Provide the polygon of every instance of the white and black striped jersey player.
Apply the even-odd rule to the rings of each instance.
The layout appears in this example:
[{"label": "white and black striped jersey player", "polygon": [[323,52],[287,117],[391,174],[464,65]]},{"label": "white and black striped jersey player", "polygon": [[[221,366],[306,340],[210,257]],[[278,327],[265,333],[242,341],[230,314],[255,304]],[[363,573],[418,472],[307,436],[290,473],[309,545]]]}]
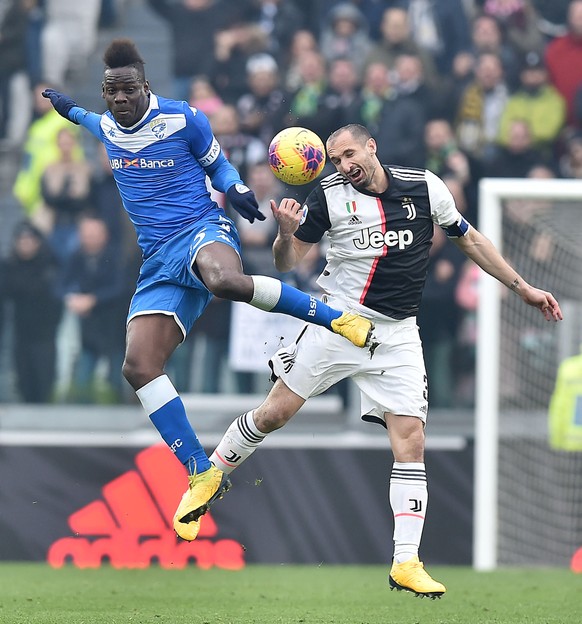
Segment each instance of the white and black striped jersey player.
[{"label": "white and black striped jersey player", "polygon": [[360,349],[316,326],[307,326],[293,343],[274,354],[271,363],[277,381],[261,406],[235,419],[210,459],[222,470],[229,473],[252,453],[266,434],[284,425],[306,401],[345,377],[352,378],[360,390],[362,418],[387,426],[394,458],[390,481],[390,501],[394,517],[394,561],[390,574],[390,586],[435,598],[447,589],[429,576],[419,562],[418,552],[428,500],[424,459],[424,428],[428,407],[427,384],[421,344],[415,317],[421,301],[434,225],[439,224],[469,258],[520,295],[525,302],[540,309],[548,321],[562,318],[560,307],[551,294],[531,286],[511,268],[491,243],[463,218],[444,182],[427,170],[381,165],[376,155],[376,143],[364,126],[352,124],[333,132],[327,142],[328,155],[338,172],[323,179],[302,206],[291,198],[271,205],[280,230],[273,246],[276,268],[289,272],[324,235],[328,239],[327,264],[318,281],[327,299],[341,308],[358,312],[374,321],[375,350]]},{"label": "white and black striped jersey player", "polygon": [[442,226],[450,237],[463,237],[471,227],[456,208],[452,195],[442,180],[429,171],[392,166],[382,166],[388,186],[380,193],[357,188],[340,172],[328,176],[311,192],[302,208],[300,223],[294,235],[301,242],[314,245],[327,236],[326,266],[317,281],[326,299],[369,318],[375,323],[373,351],[367,353],[341,349],[340,343],[330,343],[324,335],[305,329],[296,342],[276,353],[271,363],[275,375],[282,378],[291,389],[303,398],[319,394],[344,377],[351,376],[362,391],[362,418],[384,423],[386,412],[410,415],[425,420],[428,407],[426,378],[421,345],[415,318],[419,308],[426,276],[434,224]]}]

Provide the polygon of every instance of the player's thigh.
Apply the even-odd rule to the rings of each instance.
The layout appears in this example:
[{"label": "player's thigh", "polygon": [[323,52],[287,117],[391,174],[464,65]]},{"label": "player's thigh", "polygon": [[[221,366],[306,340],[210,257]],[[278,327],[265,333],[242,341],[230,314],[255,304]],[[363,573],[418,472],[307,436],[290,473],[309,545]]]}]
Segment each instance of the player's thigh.
[{"label": "player's thigh", "polygon": [[353,379],[360,390],[362,418],[367,421],[385,424],[385,413],[413,416],[425,422],[428,410],[427,382],[421,343],[417,327],[412,320],[385,328],[385,335],[381,336],[381,343],[363,368]]},{"label": "player's thigh", "polygon": [[152,368],[161,369],[183,339],[183,333],[172,315],[153,313],[134,316],[127,325],[126,354],[126,361],[135,365],[147,362]]},{"label": "player's thigh", "polygon": [[321,394],[339,381],[356,374],[361,368],[365,359],[370,357],[367,350],[356,347],[340,336],[324,328],[310,324],[304,327],[295,341],[275,353],[269,362],[274,376],[281,379],[292,392],[304,399]]}]

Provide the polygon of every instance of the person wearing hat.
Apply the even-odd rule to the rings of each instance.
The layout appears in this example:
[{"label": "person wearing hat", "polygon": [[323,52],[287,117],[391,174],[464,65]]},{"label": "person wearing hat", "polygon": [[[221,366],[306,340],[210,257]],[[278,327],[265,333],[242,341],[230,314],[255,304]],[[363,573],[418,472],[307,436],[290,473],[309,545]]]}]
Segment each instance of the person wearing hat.
[{"label": "person wearing hat", "polygon": [[530,129],[533,145],[543,151],[549,156],[551,152],[553,144],[565,123],[566,117],[566,102],[560,93],[549,83],[548,74],[542,55],[536,51],[529,51],[523,57],[519,74],[519,85],[517,89],[509,98],[501,118],[498,140],[501,145],[505,146],[509,143],[510,128],[515,121],[526,121]]}]

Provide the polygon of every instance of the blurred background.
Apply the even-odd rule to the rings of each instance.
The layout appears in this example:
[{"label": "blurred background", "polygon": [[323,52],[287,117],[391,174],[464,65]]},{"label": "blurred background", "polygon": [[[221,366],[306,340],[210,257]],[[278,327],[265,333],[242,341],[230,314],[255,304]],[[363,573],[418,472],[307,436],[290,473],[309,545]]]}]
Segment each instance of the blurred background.
[{"label": "blurred background", "polygon": [[[114,37],[132,37],[146,62],[146,73],[153,93],[185,100],[207,114],[223,150],[255,194],[268,219],[251,225],[232,214],[240,229],[246,272],[273,275],[314,294],[326,252],[323,244],[295,271],[282,275],[275,271],[270,250],[276,231],[268,200],[289,196],[304,200],[312,186],[285,187],[271,174],[266,158],[270,138],[289,124],[308,127],[325,139],[337,127],[351,122],[366,124],[377,141],[381,162],[429,169],[443,178],[469,222],[480,224],[479,183],[482,178],[582,179],[582,0],[83,0],[0,0],[0,462],[4,462],[2,493],[20,513],[0,516],[6,550],[0,558],[45,558],[48,543],[67,532],[68,515],[95,498],[113,475],[131,469],[135,451],[159,441],[121,373],[126,312],[140,263],[134,232],[123,210],[104,151],[90,135],[59,117],[40,92],[48,86],[68,93],[83,107],[101,113],[102,52]],[[433,524],[427,523],[427,548],[440,562],[465,563],[471,561],[475,375],[479,272],[437,228],[419,321],[428,369],[430,410],[427,446],[435,491]],[[267,358],[297,331],[297,323],[216,298],[170,362],[168,373],[184,397],[194,425],[210,448],[238,412],[256,406],[270,386]],[[274,442],[285,450],[240,471],[242,481],[255,482],[259,471],[284,480],[288,465],[326,463],[316,498],[330,496],[328,515],[354,485],[349,474],[338,478],[338,466],[353,465],[354,473],[374,474],[384,498],[376,516],[349,505],[356,523],[367,517],[366,543],[337,555],[338,562],[387,560],[390,550],[390,521],[386,497],[389,465],[385,435],[359,423],[358,398],[349,381],[310,403]],[[503,203],[502,249],[526,279],[568,303],[576,318],[582,300],[579,201],[558,209],[555,202],[529,199]],[[561,359],[579,354],[580,327],[569,324],[567,348],[535,319],[503,307],[501,408],[523,418],[523,433],[536,422],[536,443],[547,449],[547,417]],[[30,547],[21,520],[30,501],[21,498],[20,483],[37,478],[39,465],[48,489],[60,482],[61,506],[47,501],[48,534]],[[572,543],[582,542],[580,496],[568,507],[568,538],[542,555],[560,565],[569,559]],[[256,523],[249,514],[244,527],[231,520],[238,507],[262,509],[234,492],[224,501],[225,525],[247,542]],[[286,535],[297,533],[297,543],[282,552],[255,550],[249,560],[307,560],[319,554],[302,546],[300,529],[289,526]],[[568,450],[555,476],[579,474],[581,444]],[[442,545],[442,531],[455,534],[455,548]],[[368,509],[381,496],[370,486]],[[283,499],[273,527],[286,516]],[[338,534],[354,539],[347,527],[337,525]],[[324,539],[314,527],[314,545]],[[334,449],[347,457],[336,464]],[[450,506],[458,510],[451,526]]]}]

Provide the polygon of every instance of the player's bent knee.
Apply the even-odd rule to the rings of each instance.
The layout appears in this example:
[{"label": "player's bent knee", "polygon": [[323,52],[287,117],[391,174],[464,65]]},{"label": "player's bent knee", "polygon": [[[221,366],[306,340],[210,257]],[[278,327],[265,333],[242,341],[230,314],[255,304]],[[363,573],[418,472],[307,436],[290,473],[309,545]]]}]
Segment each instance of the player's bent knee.
[{"label": "player's bent knee", "polygon": [[154,379],[163,374],[163,370],[154,370],[145,363],[140,363],[139,361],[126,358],[122,367],[122,374],[134,390],[138,390]]},{"label": "player's bent knee", "polygon": [[222,279],[212,280],[206,284],[208,288],[214,296],[224,299],[234,301],[249,302],[253,296],[252,282],[249,277],[239,274],[238,275],[225,277]]}]

